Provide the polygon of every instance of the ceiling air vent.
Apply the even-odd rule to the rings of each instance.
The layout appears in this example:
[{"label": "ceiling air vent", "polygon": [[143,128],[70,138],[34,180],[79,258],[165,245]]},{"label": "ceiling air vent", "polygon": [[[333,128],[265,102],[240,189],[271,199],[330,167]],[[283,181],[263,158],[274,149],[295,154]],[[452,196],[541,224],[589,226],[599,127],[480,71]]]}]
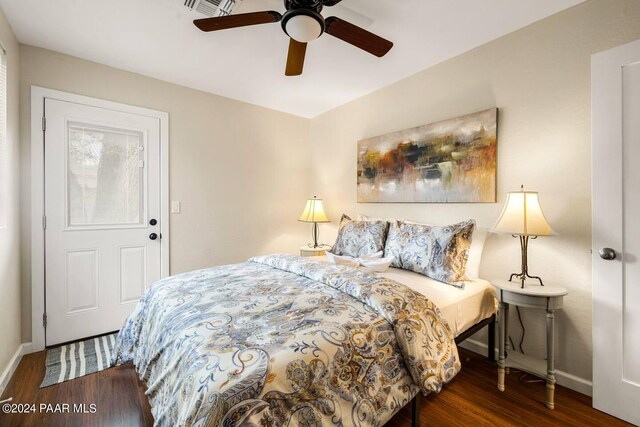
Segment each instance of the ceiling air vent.
[{"label": "ceiling air vent", "polygon": [[236,4],[243,0],[184,0],[184,5],[190,9],[198,12],[208,17],[223,16],[229,15],[232,11]]}]

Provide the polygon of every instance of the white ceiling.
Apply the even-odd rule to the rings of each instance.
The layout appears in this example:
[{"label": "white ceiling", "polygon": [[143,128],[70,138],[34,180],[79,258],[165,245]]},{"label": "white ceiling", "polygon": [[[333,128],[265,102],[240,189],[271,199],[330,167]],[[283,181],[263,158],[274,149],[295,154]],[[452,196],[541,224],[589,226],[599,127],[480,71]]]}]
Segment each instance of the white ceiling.
[{"label": "white ceiling", "polygon": [[[184,0],[0,0],[0,5],[20,42],[60,52],[189,87],[306,117],[312,117],[541,19],[579,3],[584,0],[345,0],[339,5],[322,11],[325,17],[335,14],[395,42],[395,47],[383,58],[377,58],[329,35],[324,35],[309,45],[303,76],[285,78],[284,71],[288,42],[278,23],[207,33],[200,32],[190,21],[203,16],[183,6]],[[284,11],[283,0],[244,0],[233,13],[270,9]]]}]

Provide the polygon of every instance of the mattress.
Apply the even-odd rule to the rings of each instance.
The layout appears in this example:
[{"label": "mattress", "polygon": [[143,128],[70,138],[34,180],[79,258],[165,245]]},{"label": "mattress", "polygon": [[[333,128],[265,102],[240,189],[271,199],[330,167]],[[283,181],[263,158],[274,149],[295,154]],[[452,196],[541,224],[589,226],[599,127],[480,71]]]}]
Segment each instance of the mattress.
[{"label": "mattress", "polygon": [[[426,297],[438,306],[443,316],[447,321],[452,331],[456,337],[472,326],[497,312],[498,304],[494,288],[487,280],[477,279],[466,281],[464,289],[451,286],[411,271],[394,268],[390,268],[385,272],[376,274],[403,284]],[[326,256],[320,256],[313,259],[327,262]]]}]

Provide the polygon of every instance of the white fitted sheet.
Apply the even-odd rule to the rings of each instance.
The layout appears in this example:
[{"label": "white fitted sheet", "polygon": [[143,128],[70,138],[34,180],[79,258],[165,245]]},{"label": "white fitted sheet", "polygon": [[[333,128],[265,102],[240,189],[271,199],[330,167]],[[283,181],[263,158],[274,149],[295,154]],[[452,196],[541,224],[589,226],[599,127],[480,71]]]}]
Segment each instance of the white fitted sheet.
[{"label": "white fitted sheet", "polygon": [[[421,293],[435,304],[440,310],[456,337],[472,326],[497,312],[498,304],[494,288],[487,280],[477,279],[466,281],[463,289],[440,282],[414,272],[390,267],[386,272],[376,274],[403,284],[415,291]],[[320,256],[313,259],[327,262],[326,256]]]}]

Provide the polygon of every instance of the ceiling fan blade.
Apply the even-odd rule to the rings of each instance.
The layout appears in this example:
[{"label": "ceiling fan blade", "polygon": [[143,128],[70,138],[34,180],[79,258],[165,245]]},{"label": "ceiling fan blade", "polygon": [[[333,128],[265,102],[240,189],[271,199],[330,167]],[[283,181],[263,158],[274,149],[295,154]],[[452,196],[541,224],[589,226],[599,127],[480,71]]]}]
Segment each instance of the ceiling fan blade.
[{"label": "ceiling fan blade", "polygon": [[378,57],[384,56],[393,46],[392,42],[387,40],[361,28],[348,22],[336,17],[329,17],[325,19],[325,32],[348,43],[368,52]]},{"label": "ceiling fan blade", "polygon": [[340,0],[323,0],[321,1],[323,6],[328,6],[326,7],[334,6],[342,1]]},{"label": "ceiling fan blade", "polygon": [[260,12],[256,12],[232,15],[208,18],[194,20],[194,24],[201,30],[207,32],[227,29],[247,26],[277,22],[282,19],[282,15],[276,11],[264,11]]},{"label": "ceiling fan blade", "polygon": [[303,70],[305,55],[306,53],[307,43],[299,42],[293,39],[290,39],[290,42],[286,67],[285,74],[287,76],[294,76],[301,75]]}]

